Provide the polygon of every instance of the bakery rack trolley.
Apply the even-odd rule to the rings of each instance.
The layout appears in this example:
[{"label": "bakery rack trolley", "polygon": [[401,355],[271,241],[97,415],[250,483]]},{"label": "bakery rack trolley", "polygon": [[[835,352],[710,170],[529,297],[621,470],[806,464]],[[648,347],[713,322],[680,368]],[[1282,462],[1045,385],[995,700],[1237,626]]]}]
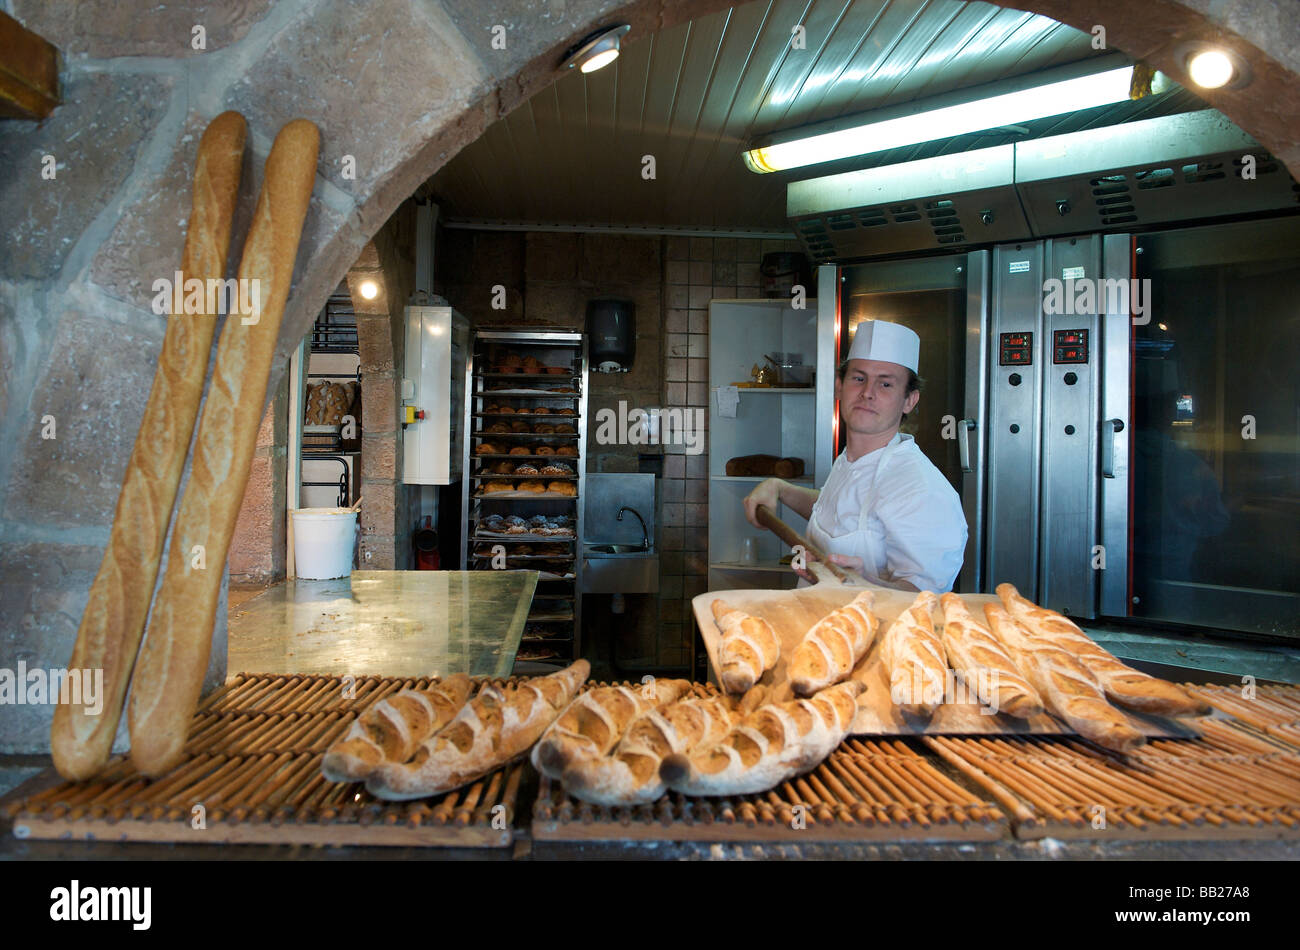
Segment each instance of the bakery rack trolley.
[{"label": "bakery rack trolley", "polygon": [[[464,433],[464,478],[462,482],[461,569],[492,569],[491,547],[499,543],[507,546],[506,569],[539,570],[539,581],[520,650],[535,649],[544,660],[567,663],[581,656],[581,571],[585,486],[588,361],[586,334],[562,329],[493,329],[475,329],[465,369]],[[489,531],[482,522],[493,514],[525,518],[567,516],[573,536],[507,536]],[[574,495],[484,490],[540,478],[545,483],[557,480],[575,485]],[[514,476],[493,471],[497,467],[530,464],[538,468],[559,460],[573,468],[572,476]],[[575,433],[537,433],[537,426],[571,424]],[[551,455],[537,452],[544,447],[572,446],[577,454]],[[514,359],[545,367],[542,372],[517,372]],[[497,446],[502,452],[482,455],[477,449],[483,443]],[[488,432],[503,425],[528,431]],[[527,411],[544,406],[545,415]]]}]

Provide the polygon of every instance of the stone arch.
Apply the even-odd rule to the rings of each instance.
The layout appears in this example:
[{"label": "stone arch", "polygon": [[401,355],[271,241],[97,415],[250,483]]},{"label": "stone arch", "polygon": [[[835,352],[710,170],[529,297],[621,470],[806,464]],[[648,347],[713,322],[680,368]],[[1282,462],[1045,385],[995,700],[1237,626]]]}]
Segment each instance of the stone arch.
[{"label": "stone arch", "polygon": [[[166,319],[150,311],[151,279],[170,276],[179,262],[195,142],[209,118],[230,107],[248,116],[251,138],[235,234],[244,234],[271,139],[285,120],[304,115],[321,125],[323,149],[270,391],[321,305],[405,198],[488,125],[555,80],[563,50],[594,27],[611,22],[630,22],[633,39],[727,7],[729,0],[575,0],[550,6],[519,0],[480,5],[459,0],[252,0],[236,5],[208,0],[167,7],[148,0],[2,0],[0,6],[63,51],[65,103],[45,122],[8,122],[0,139],[0,166],[14,171],[0,186],[0,205],[7,213],[0,264],[0,442],[9,450],[0,455],[0,616],[19,618],[0,645],[32,666],[65,663],[103,545],[158,353]],[[1228,44],[1252,65],[1252,85],[1202,95],[1300,175],[1300,22],[1281,5],[1249,0],[994,0],[1000,4],[1043,14],[1085,31],[1105,24],[1110,44],[1179,78],[1178,45],[1194,38]],[[0,752],[45,747],[48,725],[39,711],[22,711],[6,718]],[[59,184],[39,181],[39,162],[53,153],[61,170]],[[59,440],[42,440],[40,419],[47,414],[62,419]],[[191,24],[207,23],[208,48],[191,47]],[[506,26],[507,49],[491,48],[492,26]],[[224,655],[221,622],[213,654]],[[86,425],[87,405],[100,414]]]}]

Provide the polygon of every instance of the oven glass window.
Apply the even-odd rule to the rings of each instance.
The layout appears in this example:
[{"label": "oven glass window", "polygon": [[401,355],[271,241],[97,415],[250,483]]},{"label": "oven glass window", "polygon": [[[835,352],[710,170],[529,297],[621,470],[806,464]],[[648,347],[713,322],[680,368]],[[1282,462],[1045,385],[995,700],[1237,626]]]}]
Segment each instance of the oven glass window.
[{"label": "oven glass window", "polygon": [[1132,453],[1133,615],[1150,619],[1274,635],[1300,636],[1300,219],[1293,217],[1142,235],[1137,240],[1138,277],[1151,280],[1149,322],[1134,327],[1133,432]]}]

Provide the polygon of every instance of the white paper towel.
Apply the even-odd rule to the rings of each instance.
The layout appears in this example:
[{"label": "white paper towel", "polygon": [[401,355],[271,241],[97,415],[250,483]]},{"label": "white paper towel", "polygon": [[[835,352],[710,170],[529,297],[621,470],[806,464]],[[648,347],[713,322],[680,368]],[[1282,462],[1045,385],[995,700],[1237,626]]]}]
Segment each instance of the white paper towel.
[{"label": "white paper towel", "polygon": [[719,416],[723,418],[736,418],[737,410],[739,399],[739,389],[735,386],[719,386],[716,391]]}]

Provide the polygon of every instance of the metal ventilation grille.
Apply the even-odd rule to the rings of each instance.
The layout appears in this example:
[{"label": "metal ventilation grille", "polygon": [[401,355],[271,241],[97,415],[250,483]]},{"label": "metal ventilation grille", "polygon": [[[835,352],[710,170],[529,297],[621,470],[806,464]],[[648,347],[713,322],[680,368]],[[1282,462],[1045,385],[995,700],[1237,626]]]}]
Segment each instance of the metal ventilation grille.
[{"label": "metal ventilation grille", "polygon": [[[1017,209],[1004,207],[1011,194],[1009,188],[1002,200],[967,195],[935,198],[914,202],[858,208],[792,219],[795,232],[814,262],[820,262],[911,250],[962,246],[974,240],[1009,240],[1006,234],[988,234],[1003,224],[1017,236],[1028,230]],[[971,236],[967,222],[974,220],[982,235]],[[991,229],[987,223],[981,224],[982,215],[997,224]]]}]

